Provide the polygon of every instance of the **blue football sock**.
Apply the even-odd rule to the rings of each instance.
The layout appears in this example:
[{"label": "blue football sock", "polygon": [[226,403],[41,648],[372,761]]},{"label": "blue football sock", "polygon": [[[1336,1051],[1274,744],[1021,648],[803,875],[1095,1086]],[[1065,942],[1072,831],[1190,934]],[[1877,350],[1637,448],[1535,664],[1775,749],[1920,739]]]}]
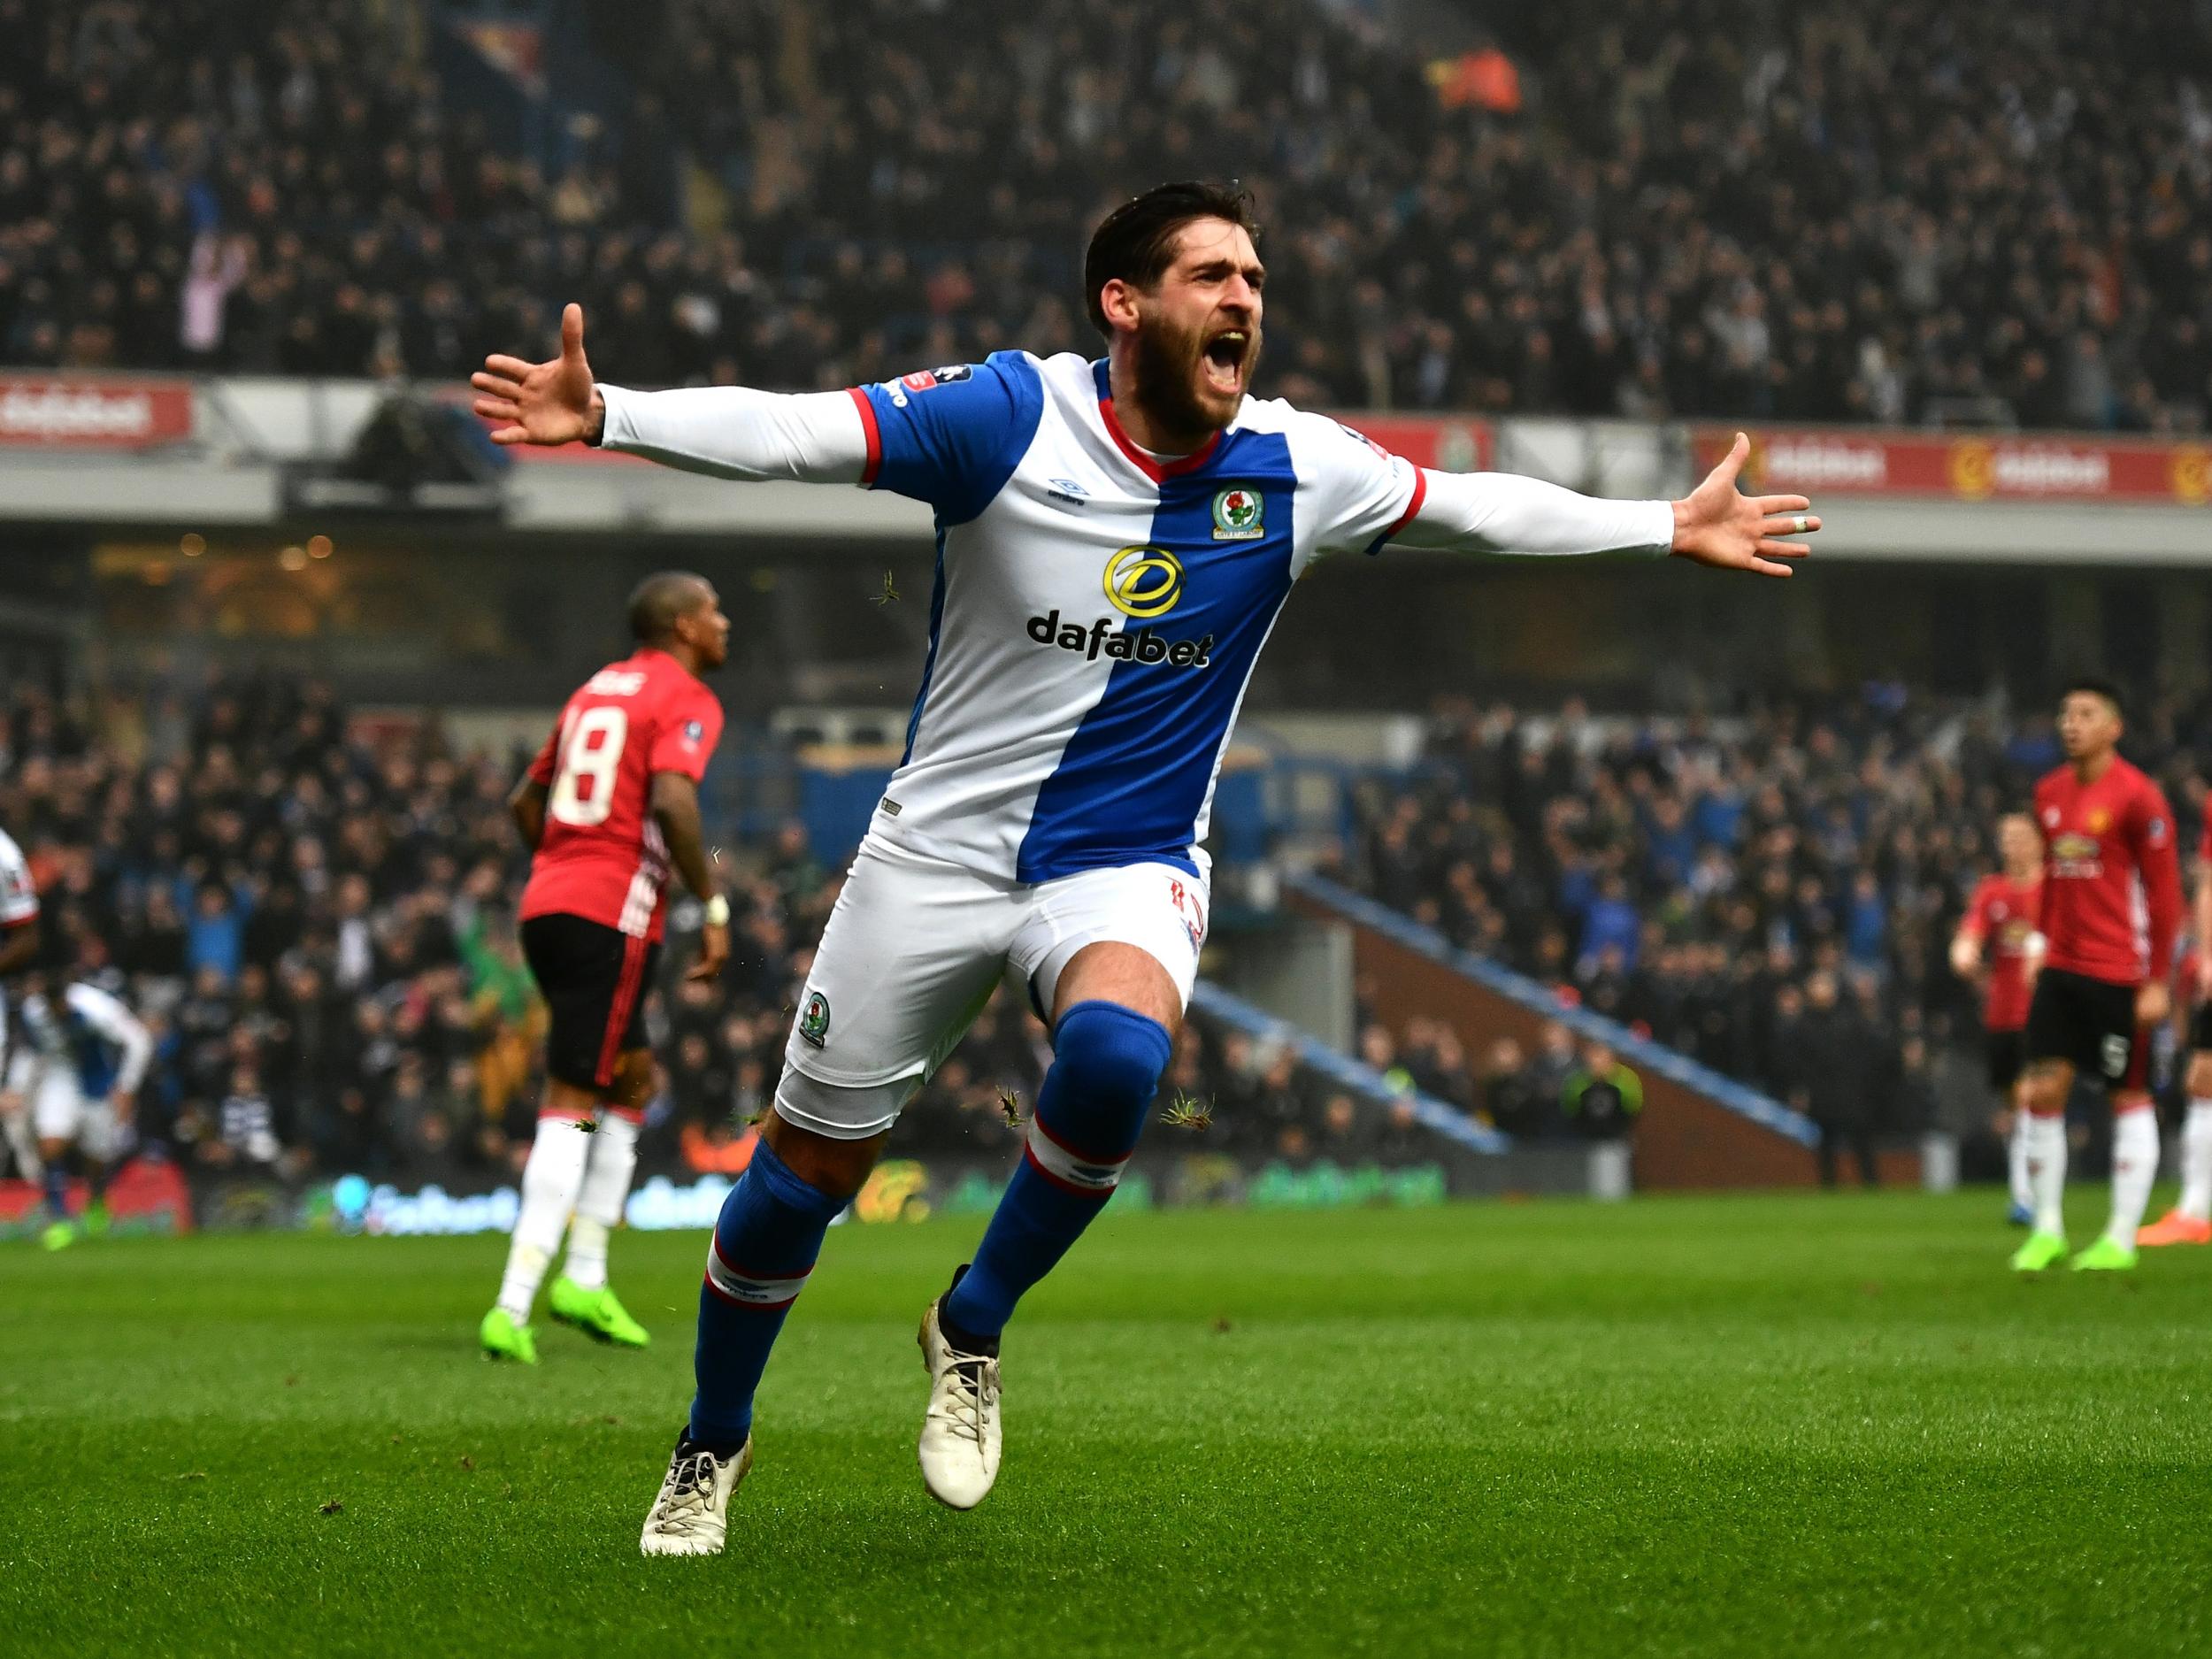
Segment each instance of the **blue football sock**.
[{"label": "blue football sock", "polygon": [[1054,1032],[1056,1056],[1041,1088],[1024,1157],[999,1204],[970,1267],[945,1299],[943,1317],[960,1333],[986,1340],[996,1339],[1021,1295],[1052,1269],[1110,1197],[1137,1141],[1171,1050],[1171,1039],[1160,1023],[1115,1003],[1091,1000],[1069,1008]]},{"label": "blue football sock", "polygon": [[45,1203],[53,1220],[65,1221],[68,1218],[66,1202],[68,1178],[61,1160],[58,1158],[49,1162],[45,1167],[43,1186]]},{"label": "blue football sock", "polygon": [[715,1231],[701,1292],[695,1364],[696,1392],[689,1419],[688,1438],[727,1455],[749,1435],[755,1390],[786,1316],[815,1264],[827,1226],[845,1202],[799,1179],[764,1140],[756,1146],[749,1166],[725,1199]]}]

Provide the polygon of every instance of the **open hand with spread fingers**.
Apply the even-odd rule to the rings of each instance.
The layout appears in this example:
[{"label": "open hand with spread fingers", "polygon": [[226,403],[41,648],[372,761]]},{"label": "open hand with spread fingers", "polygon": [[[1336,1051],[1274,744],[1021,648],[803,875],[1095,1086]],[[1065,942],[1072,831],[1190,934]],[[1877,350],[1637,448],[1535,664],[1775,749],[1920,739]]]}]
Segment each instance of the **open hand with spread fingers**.
[{"label": "open hand with spread fingers", "polygon": [[1783,578],[1792,574],[1790,563],[1810,554],[1808,544],[1779,538],[1809,534],[1821,529],[1821,518],[1809,514],[1810,501],[1800,495],[1746,496],[1739,492],[1735,481],[1749,453],[1749,439],[1739,432],[1730,451],[1689,496],[1674,502],[1675,531],[1671,553],[1703,565]]},{"label": "open hand with spread fingers", "polygon": [[579,440],[595,441],[603,424],[603,411],[583,348],[583,318],[580,305],[572,303],[565,306],[561,324],[561,349],[557,358],[534,364],[499,353],[487,357],[484,368],[470,377],[478,394],[472,408],[479,417],[497,423],[490,435],[499,444],[525,443],[556,446]]}]

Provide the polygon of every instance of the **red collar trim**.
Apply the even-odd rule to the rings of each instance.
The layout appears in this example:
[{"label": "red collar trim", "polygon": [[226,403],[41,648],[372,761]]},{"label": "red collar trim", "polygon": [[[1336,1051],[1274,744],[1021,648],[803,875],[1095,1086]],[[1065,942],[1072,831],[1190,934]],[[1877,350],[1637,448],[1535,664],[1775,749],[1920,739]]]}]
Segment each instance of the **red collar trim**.
[{"label": "red collar trim", "polygon": [[1154,483],[1195,471],[1209,464],[1220,442],[1223,434],[1216,430],[1198,450],[1164,464],[1155,459],[1128,436],[1117,417],[1108,387],[1104,363],[1097,366],[1101,415],[1107,432],[1122,453]]}]

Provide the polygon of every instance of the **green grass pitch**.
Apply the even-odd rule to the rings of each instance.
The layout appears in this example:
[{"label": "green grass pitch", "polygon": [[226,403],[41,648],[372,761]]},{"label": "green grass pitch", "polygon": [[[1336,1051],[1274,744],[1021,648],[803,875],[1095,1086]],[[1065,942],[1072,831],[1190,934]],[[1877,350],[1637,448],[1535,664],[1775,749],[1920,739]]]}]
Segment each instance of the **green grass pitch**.
[{"label": "green grass pitch", "polygon": [[[739,1494],[723,1558],[643,1561],[635,1540],[688,1394],[690,1325],[704,1235],[621,1235],[616,1283],[657,1339],[648,1355],[613,1353],[542,1325],[536,1371],[486,1365],[471,1347],[504,1241],[227,1236],[0,1251],[0,1654],[1024,1655],[2142,1655],[2200,1651],[2212,1631],[2212,1250],[2152,1253],[2134,1278],[2013,1279],[1996,1194],[1502,1203],[1410,1211],[1110,1214],[1023,1310],[1006,1348],[1008,1453],[996,1494],[966,1516],[928,1501],[913,1463],[924,1386],[912,1328],[979,1229],[973,1221],[835,1229],[763,1388],[757,1471]],[[2072,1220],[2080,1243],[2101,1218],[2101,1194],[2084,1189]]]}]

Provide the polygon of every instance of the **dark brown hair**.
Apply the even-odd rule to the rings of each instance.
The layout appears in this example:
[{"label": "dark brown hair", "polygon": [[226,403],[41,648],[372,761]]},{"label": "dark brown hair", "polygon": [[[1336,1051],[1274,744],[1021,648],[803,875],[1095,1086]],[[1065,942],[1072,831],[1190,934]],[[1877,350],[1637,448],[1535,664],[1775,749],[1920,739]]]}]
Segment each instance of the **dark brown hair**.
[{"label": "dark brown hair", "polygon": [[1261,237],[1251,194],[1239,185],[1185,181],[1158,185],[1110,212],[1093,234],[1084,261],[1088,319],[1102,335],[1112,334],[1102,306],[1101,293],[1106,282],[1118,280],[1141,288],[1150,288],[1164,275],[1174,257],[1178,234],[1187,225],[1201,219],[1220,219],[1244,229],[1256,248]]}]

